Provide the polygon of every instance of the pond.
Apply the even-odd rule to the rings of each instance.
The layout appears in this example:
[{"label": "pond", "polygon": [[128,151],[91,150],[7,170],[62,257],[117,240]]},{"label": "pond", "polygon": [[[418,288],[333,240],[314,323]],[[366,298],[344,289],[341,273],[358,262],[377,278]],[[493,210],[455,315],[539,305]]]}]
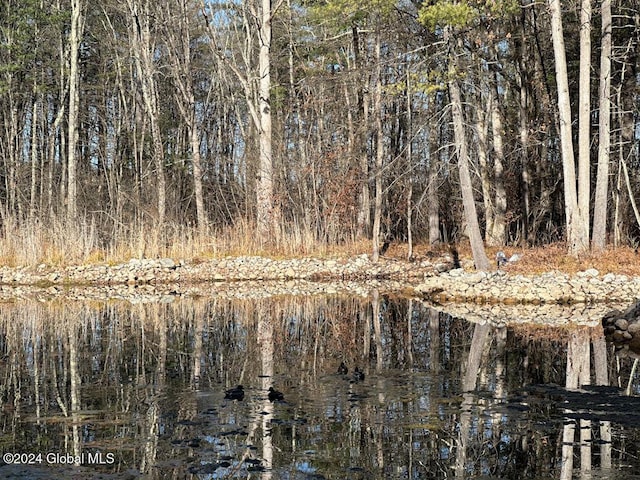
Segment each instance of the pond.
[{"label": "pond", "polygon": [[[16,301],[0,304],[0,448],[3,454],[0,471],[1,478],[107,478],[403,479],[584,478],[631,479],[640,471],[640,388],[630,359],[617,358],[605,342],[601,326],[536,327],[531,325],[501,327],[454,318],[416,300],[374,293],[370,297],[338,295],[239,299],[162,297],[162,301],[142,303],[122,301]],[[282,399],[269,398],[270,386],[282,393]]]}]

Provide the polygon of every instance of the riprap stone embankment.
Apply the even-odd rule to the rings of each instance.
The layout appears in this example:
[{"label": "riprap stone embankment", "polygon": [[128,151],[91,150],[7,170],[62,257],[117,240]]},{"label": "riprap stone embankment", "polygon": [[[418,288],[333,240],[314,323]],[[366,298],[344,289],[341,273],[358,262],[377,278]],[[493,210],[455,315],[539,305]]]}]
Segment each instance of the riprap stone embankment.
[{"label": "riprap stone embankment", "polygon": [[199,262],[175,261],[171,258],[153,259],[132,259],[125,263],[114,265],[91,265],[71,266],[59,269],[42,264],[36,267],[0,267],[0,284],[8,286],[29,285],[114,285],[123,284],[132,285],[237,281],[306,280],[353,280],[386,279],[400,280],[416,283],[432,272],[437,265],[429,261],[417,262],[407,262],[385,258],[376,263],[371,262],[367,254],[344,259],[335,258],[321,259],[311,258],[289,259],[275,259],[258,256],[228,257]]},{"label": "riprap stone embankment", "polygon": [[466,272],[461,269],[455,269],[444,273],[428,276],[416,288],[424,297],[436,302],[512,303],[535,304],[555,303],[562,304],[572,304],[602,302],[622,302],[627,303],[640,296],[640,278],[609,273],[602,275],[595,269],[591,269],[571,275],[556,271],[547,272],[540,275],[513,275],[503,271],[491,272]]},{"label": "riprap stone embankment", "polygon": [[177,261],[171,258],[153,259],[135,259],[116,265],[86,265],[55,268],[45,265],[33,267],[0,267],[0,286],[5,296],[20,288],[50,288],[52,293],[60,288],[77,287],[149,287],[162,292],[189,292],[208,291],[210,285],[217,285],[217,289],[238,289],[234,282],[243,282],[255,289],[268,284],[281,295],[302,295],[309,289],[314,293],[344,290],[326,287],[333,284],[359,285],[358,291],[373,288],[380,281],[386,282],[386,287],[436,303],[464,302],[477,304],[488,303],[521,304],[587,304],[601,302],[617,302],[626,304],[640,297],[640,278],[609,273],[603,274],[591,269],[572,275],[556,271],[535,275],[512,274],[503,270],[491,272],[473,272],[465,262],[466,269],[453,269],[449,258],[443,257],[414,262],[383,258],[375,264],[366,254],[347,258],[322,258],[277,259],[255,256],[217,258],[201,262]]}]

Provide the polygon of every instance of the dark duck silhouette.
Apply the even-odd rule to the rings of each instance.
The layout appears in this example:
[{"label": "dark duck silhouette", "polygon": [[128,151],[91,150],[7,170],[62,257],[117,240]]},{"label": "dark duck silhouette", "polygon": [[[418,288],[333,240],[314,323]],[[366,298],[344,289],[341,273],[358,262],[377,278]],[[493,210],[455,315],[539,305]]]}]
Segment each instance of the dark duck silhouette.
[{"label": "dark duck silhouette", "polygon": [[353,373],[352,381],[356,383],[364,380],[365,379],[365,375],[363,371],[362,371],[357,367],[356,367]]},{"label": "dark duck silhouette", "polygon": [[348,368],[344,362],[341,362],[338,368],[337,373],[341,375],[347,375],[348,371]]},{"label": "dark duck silhouette", "polygon": [[225,399],[234,400],[238,400],[240,401],[244,399],[244,390],[242,385],[239,385],[236,387],[225,391]]},{"label": "dark duck silhouette", "polygon": [[284,401],[284,396],[282,392],[276,390],[272,387],[270,387],[269,390],[268,394],[268,398],[271,402],[278,401]]}]

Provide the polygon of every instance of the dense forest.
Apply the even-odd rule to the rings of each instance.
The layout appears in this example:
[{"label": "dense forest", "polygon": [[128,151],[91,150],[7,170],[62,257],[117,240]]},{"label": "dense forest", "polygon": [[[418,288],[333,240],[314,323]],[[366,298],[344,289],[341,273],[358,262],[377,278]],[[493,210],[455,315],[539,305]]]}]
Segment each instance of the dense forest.
[{"label": "dense forest", "polygon": [[640,218],[634,197],[640,188],[640,2],[636,0],[586,0],[535,2],[527,0],[302,0],[6,0],[0,8],[0,207],[2,260],[85,260],[92,255],[142,244],[140,254],[153,255],[175,242],[214,245],[226,238],[237,245],[249,238],[258,244],[325,245],[372,239],[374,259],[382,241],[435,244],[470,238],[477,267],[483,268],[483,245],[539,245],[563,240],[571,253],[613,245],[637,245],[640,240]]}]

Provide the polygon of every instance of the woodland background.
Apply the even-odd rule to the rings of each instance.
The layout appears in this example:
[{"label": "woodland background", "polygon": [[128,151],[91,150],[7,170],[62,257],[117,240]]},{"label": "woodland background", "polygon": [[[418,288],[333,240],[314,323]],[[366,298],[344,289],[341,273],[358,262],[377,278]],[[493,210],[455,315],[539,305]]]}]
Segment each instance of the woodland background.
[{"label": "woodland background", "polygon": [[[564,241],[571,254],[612,245],[637,245],[640,240],[640,220],[634,198],[640,187],[640,3],[636,0],[519,2],[515,0],[397,0],[230,0],[5,0],[0,8],[0,260],[5,264],[96,261],[135,255],[197,255],[266,251],[297,255],[372,240],[375,259],[384,241],[408,242],[410,256],[414,243],[456,242],[467,236],[475,246],[534,246]],[[477,266],[483,266],[482,251],[473,251]]]}]

